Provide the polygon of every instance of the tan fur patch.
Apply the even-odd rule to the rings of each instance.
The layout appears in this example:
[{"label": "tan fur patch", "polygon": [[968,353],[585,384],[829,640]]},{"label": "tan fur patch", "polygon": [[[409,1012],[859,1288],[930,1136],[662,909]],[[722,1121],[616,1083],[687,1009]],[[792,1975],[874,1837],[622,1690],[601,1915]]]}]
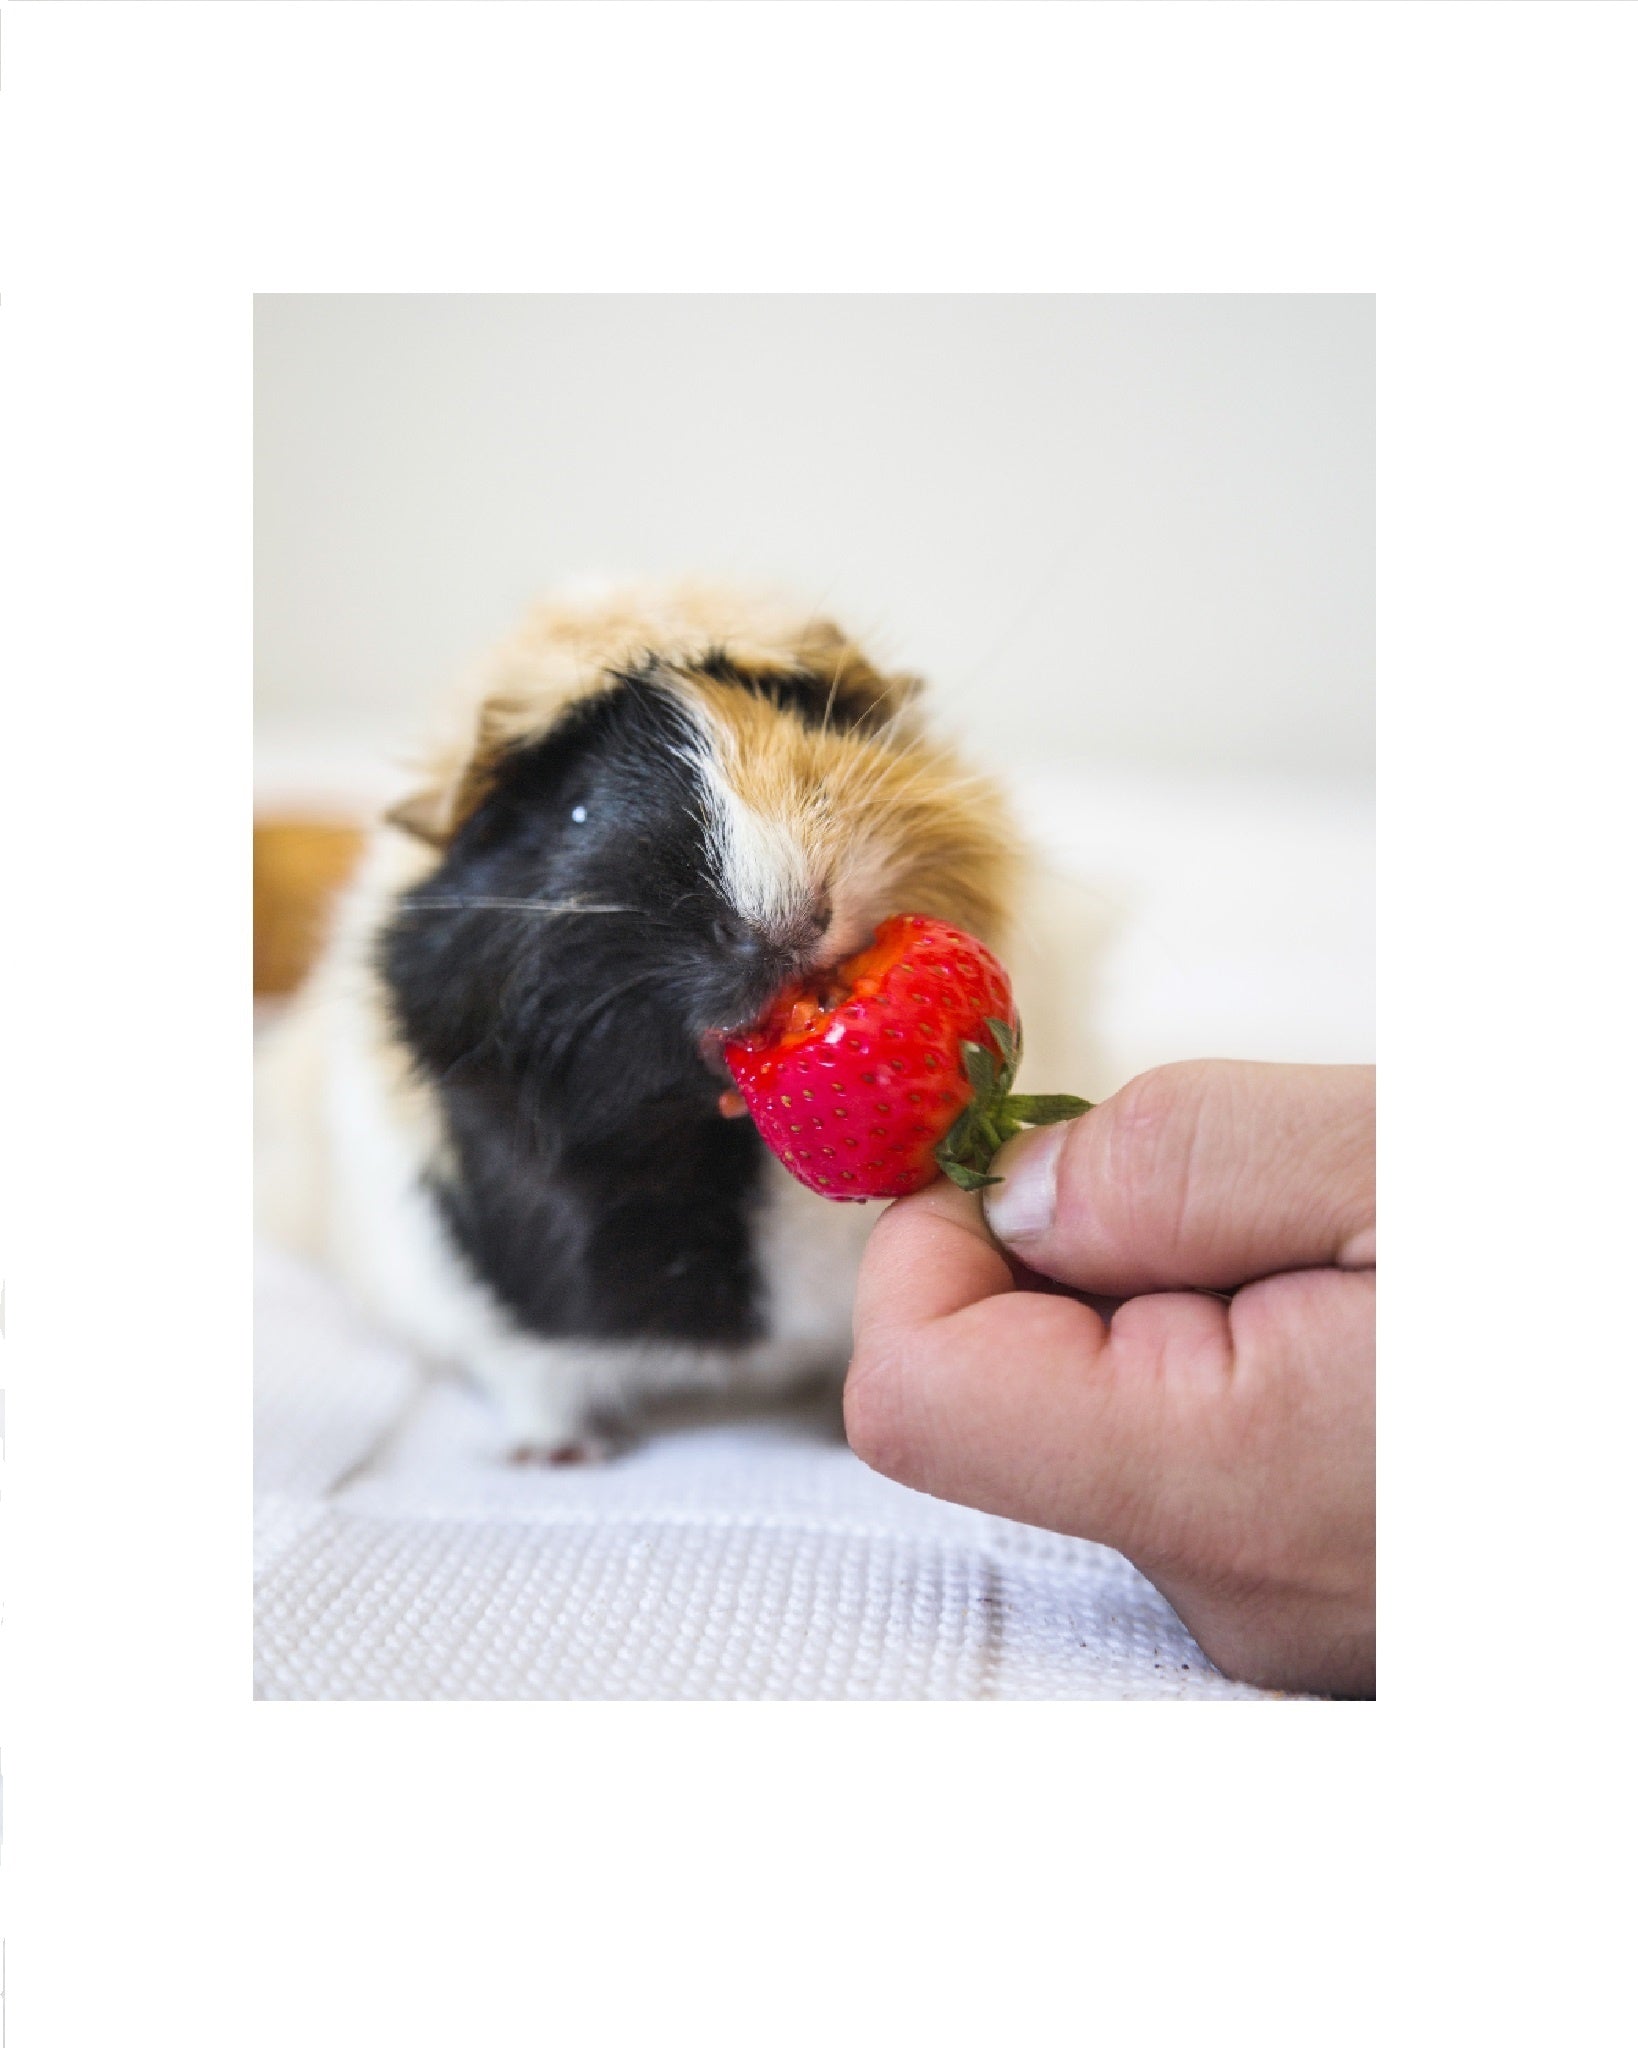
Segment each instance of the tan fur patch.
[{"label": "tan fur patch", "polygon": [[[792,894],[823,890],[834,910],[832,958],[857,949],[883,917],[902,911],[938,916],[992,942],[1000,938],[1016,870],[1015,842],[1001,790],[988,778],[969,771],[953,752],[911,733],[810,727],[743,689],[690,677],[677,686],[710,739],[707,768],[731,807],[752,820],[758,849],[772,851],[788,870]],[[722,878],[731,893],[745,880],[732,872],[732,842]],[[739,901],[748,916],[775,905]]]},{"label": "tan fur patch", "polygon": [[481,802],[507,749],[543,737],[569,703],[613,685],[619,673],[653,654],[682,672],[714,651],[725,651],[746,673],[771,675],[806,668],[835,690],[837,711],[880,722],[906,706],[920,688],[918,678],[880,673],[834,624],[771,596],[682,582],[664,585],[619,586],[589,597],[566,597],[538,606],[470,680],[445,741],[430,753],[424,786],[393,810],[390,821],[429,843],[444,844]]},{"label": "tan fur patch", "polygon": [[[836,941],[863,944],[875,922],[899,909],[940,916],[992,941],[1000,935],[1017,865],[1013,833],[999,788],[921,732],[918,678],[880,669],[833,623],[772,597],[692,583],[624,587],[541,605],[477,675],[457,732],[434,757],[427,786],[394,813],[394,821],[429,843],[443,844],[483,800],[508,749],[543,737],[570,703],[613,686],[621,672],[657,657],[656,682],[673,690],[703,736],[702,761],[728,812],[724,859],[743,861],[742,886],[758,884],[769,901],[780,886],[824,888],[834,901]],[[827,723],[817,729],[746,689],[697,672],[717,654],[750,677],[811,673],[823,684]]]}]

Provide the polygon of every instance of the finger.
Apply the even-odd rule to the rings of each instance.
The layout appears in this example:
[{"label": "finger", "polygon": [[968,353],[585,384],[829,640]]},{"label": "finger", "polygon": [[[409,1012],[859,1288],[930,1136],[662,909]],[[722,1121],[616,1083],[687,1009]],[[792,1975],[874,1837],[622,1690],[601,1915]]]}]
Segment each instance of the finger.
[{"label": "finger", "polygon": [[[869,1255],[859,1276],[855,1298],[855,1329],[864,1316],[876,1327],[903,1321],[919,1322],[995,1293],[1019,1289],[1068,1293],[1081,1300],[1080,1292],[1038,1274],[999,1245],[986,1224],[980,1199],[942,1178],[922,1191],[895,1201],[882,1215],[871,1238]],[[1092,1299],[1091,1303],[1105,1318],[1121,1305],[1118,1299]]]},{"label": "finger", "polygon": [[985,1194],[988,1225],[1013,1254],[1035,1270],[1090,1294],[1126,1296],[1182,1287],[1231,1288],[1278,1271],[1314,1265],[1356,1265],[1374,1258],[1374,1070],[1368,1067],[1283,1066],[1236,1062],[1195,1062],[1153,1069],[1074,1122],[1025,1134],[1002,1149],[991,1168],[1003,1181]]},{"label": "finger", "polygon": [[1011,1267],[986,1226],[979,1198],[942,1179],[921,1192],[897,1201],[884,1211],[869,1240],[855,1295],[854,1327],[883,1331],[928,1323],[952,1314],[971,1303],[1015,1288]]},{"label": "finger", "polygon": [[1223,1307],[1192,1294],[1127,1306],[1108,1328],[1092,1309],[1071,1297],[1019,1290],[985,1231],[974,1198],[939,1188],[897,1204],[882,1217],[866,1251],[857,1299],[855,1350],[844,1399],[850,1443],[865,1462],[912,1487],[1003,1515],[1130,1548],[1146,1542],[1169,1486],[1167,1412],[1182,1379],[1226,1373],[1227,1325]]}]

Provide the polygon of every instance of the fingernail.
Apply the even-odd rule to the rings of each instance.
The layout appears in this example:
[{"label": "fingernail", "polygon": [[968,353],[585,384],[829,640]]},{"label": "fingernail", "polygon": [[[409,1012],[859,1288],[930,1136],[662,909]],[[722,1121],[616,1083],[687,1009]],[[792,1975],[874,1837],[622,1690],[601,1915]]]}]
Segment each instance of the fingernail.
[{"label": "fingernail", "polygon": [[1060,1124],[1024,1134],[1004,1146],[990,1169],[1003,1176],[1001,1185],[984,1191],[985,1213],[990,1229],[1001,1242],[1021,1242],[1042,1236],[1052,1225],[1056,1204],[1058,1162],[1069,1126]]}]

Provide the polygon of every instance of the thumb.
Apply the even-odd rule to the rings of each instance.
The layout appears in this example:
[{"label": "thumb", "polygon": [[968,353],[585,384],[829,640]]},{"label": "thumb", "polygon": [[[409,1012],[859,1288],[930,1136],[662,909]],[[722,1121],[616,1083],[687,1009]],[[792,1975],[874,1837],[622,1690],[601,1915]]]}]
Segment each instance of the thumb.
[{"label": "thumb", "polygon": [[1001,1185],[986,1191],[985,1216],[997,1239],[1032,1270],[1093,1295],[1126,1296],[1178,1288],[1232,1288],[1275,1272],[1305,1267],[1374,1264],[1374,1069],[1205,1061],[1154,1068],[1075,1121],[1026,1133],[1003,1148],[992,1165]]}]

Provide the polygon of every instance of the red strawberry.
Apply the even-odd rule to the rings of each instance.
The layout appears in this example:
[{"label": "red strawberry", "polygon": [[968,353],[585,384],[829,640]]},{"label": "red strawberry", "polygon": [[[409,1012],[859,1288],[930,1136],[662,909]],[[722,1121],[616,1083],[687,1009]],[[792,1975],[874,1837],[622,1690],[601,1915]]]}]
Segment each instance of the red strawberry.
[{"label": "red strawberry", "polygon": [[1076,1116],[1091,1106],[1075,1096],[1008,1096],[1019,1053],[1019,1022],[1007,975],[995,958],[972,936],[929,917],[900,915],[883,922],[867,948],[827,972],[786,987],[755,1026],[722,1046],[728,1067],[758,1130],[786,1167],[807,1186],[830,1199],[860,1201],[904,1194],[929,1184],[941,1170],[965,1189],[994,1184],[987,1167],[998,1146],[1022,1127]]}]

